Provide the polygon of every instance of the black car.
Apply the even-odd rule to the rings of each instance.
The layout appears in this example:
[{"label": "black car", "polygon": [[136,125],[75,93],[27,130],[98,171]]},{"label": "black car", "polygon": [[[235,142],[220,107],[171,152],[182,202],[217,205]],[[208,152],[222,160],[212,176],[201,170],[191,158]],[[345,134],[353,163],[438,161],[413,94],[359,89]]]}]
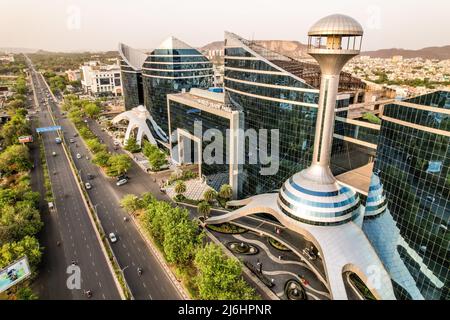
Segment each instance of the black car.
[{"label": "black car", "polygon": [[124,174],[122,175],[121,175],[116,178],[118,182],[119,181],[124,179],[128,180],[130,179],[128,175]]},{"label": "black car", "polygon": [[89,175],[88,173],[87,178],[90,180],[94,179],[94,175],[90,174]]}]

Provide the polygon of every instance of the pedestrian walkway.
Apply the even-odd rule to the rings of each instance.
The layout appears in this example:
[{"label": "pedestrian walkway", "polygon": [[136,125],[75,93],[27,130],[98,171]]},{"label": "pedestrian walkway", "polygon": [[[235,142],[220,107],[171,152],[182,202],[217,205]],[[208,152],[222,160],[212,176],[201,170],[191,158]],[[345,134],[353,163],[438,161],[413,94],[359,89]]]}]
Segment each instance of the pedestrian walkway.
[{"label": "pedestrian walkway", "polygon": [[[209,186],[204,182],[200,179],[194,179],[186,181],[185,180],[186,187],[186,191],[183,195],[188,199],[194,200],[198,201],[203,199],[203,195],[205,191],[206,191],[212,188]],[[172,198],[176,196],[175,187],[176,183],[175,183],[165,189],[168,196]]]}]

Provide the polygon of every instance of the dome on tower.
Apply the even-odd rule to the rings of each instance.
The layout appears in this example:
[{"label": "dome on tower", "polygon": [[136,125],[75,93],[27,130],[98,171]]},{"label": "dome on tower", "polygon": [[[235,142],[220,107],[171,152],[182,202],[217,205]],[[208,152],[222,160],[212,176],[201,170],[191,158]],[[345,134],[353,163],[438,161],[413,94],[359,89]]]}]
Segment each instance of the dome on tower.
[{"label": "dome on tower", "polygon": [[338,225],[361,218],[362,208],[358,194],[350,188],[339,183],[331,174],[328,169],[317,165],[314,165],[290,177],[283,185],[279,192],[278,199],[278,205],[281,211],[291,218],[304,223],[323,226],[328,225]]},{"label": "dome on tower", "polygon": [[323,36],[330,35],[353,36],[363,36],[363,29],[359,22],[352,18],[346,15],[338,14],[334,14],[323,18],[316,22],[310,29],[308,33],[309,36]]}]

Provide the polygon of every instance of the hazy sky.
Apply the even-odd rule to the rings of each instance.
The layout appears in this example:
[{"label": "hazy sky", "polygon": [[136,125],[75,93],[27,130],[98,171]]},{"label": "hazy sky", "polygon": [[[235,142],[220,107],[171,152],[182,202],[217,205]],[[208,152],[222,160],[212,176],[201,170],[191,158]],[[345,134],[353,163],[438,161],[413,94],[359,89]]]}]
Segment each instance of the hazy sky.
[{"label": "hazy sky", "polygon": [[0,0],[0,47],[20,47],[53,50],[115,50],[119,41],[137,48],[152,49],[168,36],[173,35],[193,46],[201,46],[209,42],[223,39],[223,30],[231,31],[249,39],[277,39],[305,41],[308,28],[318,19],[328,14],[337,13],[347,14],[357,19],[365,28],[365,37],[362,50],[397,47],[412,49],[450,44],[450,1],[444,0],[248,0]]}]

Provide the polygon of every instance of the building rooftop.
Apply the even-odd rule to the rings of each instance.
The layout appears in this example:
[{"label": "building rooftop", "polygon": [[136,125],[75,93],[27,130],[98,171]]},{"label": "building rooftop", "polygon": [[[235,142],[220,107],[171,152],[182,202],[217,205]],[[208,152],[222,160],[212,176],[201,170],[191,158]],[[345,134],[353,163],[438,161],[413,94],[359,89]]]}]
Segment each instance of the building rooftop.
[{"label": "building rooftop", "polygon": [[224,103],[225,95],[226,94],[222,93],[213,92],[196,88],[194,88],[187,92],[172,94],[168,95],[169,98],[174,98],[177,100],[189,105],[195,104],[203,110],[208,111],[212,113],[226,113],[230,114],[234,111]]},{"label": "building rooftop", "polygon": [[[300,61],[269,50],[253,42],[242,39],[241,40],[253,50],[280,68],[304,80],[308,84],[315,88],[320,88],[321,72],[319,64]],[[350,90],[361,89],[365,89],[366,85],[361,79],[354,77],[349,73],[345,72],[341,72],[340,76],[339,87],[339,92]]]},{"label": "building rooftop", "polygon": [[367,196],[368,194],[372,174],[373,170],[373,162],[366,165],[347,172],[337,176],[336,177],[337,180],[344,185],[351,187],[356,190],[360,193]]}]

